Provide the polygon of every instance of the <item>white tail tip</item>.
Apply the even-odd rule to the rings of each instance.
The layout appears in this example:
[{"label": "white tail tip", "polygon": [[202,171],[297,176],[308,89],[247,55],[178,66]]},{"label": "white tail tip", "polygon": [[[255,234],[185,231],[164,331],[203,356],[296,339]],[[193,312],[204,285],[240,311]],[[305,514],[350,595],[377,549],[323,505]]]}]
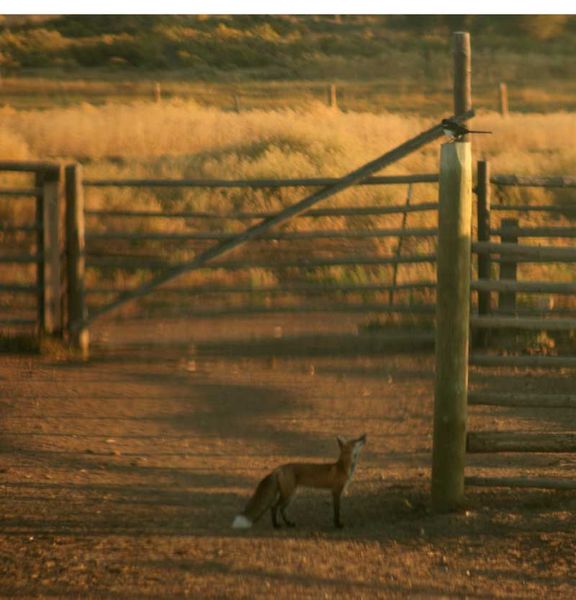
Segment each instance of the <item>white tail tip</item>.
[{"label": "white tail tip", "polygon": [[237,515],[234,520],[232,526],[232,528],[239,529],[247,529],[251,527],[252,523],[248,518],[243,515]]}]

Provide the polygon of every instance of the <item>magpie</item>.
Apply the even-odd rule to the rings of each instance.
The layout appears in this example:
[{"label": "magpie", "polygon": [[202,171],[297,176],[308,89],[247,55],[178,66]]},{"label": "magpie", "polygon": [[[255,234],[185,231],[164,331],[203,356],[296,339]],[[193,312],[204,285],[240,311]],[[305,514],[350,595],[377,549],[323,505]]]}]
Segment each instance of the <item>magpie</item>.
[{"label": "magpie", "polygon": [[461,140],[463,136],[472,133],[489,134],[493,133],[491,131],[479,130],[470,130],[465,126],[460,124],[456,121],[451,119],[443,119],[441,123],[443,130],[444,134],[451,138],[451,141],[457,141]]}]

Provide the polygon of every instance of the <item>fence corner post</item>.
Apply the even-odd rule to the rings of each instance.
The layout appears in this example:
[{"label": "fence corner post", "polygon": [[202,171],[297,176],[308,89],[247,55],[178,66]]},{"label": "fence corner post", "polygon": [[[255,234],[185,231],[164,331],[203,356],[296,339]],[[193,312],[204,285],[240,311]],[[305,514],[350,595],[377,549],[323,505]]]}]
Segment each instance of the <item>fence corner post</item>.
[{"label": "fence corner post", "polygon": [[38,273],[39,292],[39,320],[41,333],[47,335],[61,335],[63,331],[62,306],[61,261],[61,225],[60,218],[61,196],[63,172],[59,165],[55,165],[52,169],[45,169],[42,173],[37,175],[37,182],[41,189],[41,195],[37,204],[37,219],[41,230],[38,237],[38,245],[41,257]]},{"label": "fence corner post", "polygon": [[437,263],[436,361],[433,446],[431,491],[433,509],[441,512],[456,510],[462,505],[464,497],[464,469],[466,441],[470,300],[472,177],[471,147],[469,142],[445,143],[441,149],[439,200],[439,229]]},{"label": "fence corner post", "polygon": [[84,283],[85,269],[85,235],[84,212],[84,201],[82,179],[82,168],[80,164],[71,164],[66,167],[66,223],[67,287],[68,309],[67,331],[70,344],[82,353],[83,358],[87,359],[89,352],[89,331],[84,323],[86,315]]}]

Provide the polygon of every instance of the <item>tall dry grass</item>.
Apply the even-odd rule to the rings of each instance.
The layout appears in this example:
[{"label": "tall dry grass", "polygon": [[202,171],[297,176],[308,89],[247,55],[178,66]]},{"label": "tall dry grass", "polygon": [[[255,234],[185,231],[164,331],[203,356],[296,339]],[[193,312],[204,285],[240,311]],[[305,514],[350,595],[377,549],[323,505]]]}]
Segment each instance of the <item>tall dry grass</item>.
[{"label": "tall dry grass", "polygon": [[[71,159],[83,161],[87,177],[214,178],[233,179],[341,176],[433,125],[429,118],[397,114],[345,113],[313,103],[299,109],[259,110],[237,113],[199,106],[191,101],[96,106],[87,105],[38,111],[18,111],[8,108],[0,109],[0,159]],[[490,159],[493,173],[567,175],[576,172],[576,117],[570,113],[538,114],[513,114],[506,118],[494,113],[482,113],[472,122],[475,128],[493,130],[493,135],[473,137],[475,158]],[[177,189],[172,190],[93,188],[88,193],[88,205],[93,208],[139,208],[155,210],[274,210],[302,198],[304,189],[272,191]],[[92,220],[89,226],[95,231],[119,229],[173,231],[214,228],[216,224],[175,221],[130,221]],[[355,205],[402,202],[406,187],[357,187],[329,201],[333,204]],[[371,282],[389,277],[391,269],[355,267],[333,267],[305,275],[311,280]],[[432,144],[391,167],[386,173],[401,174],[437,171],[438,144]],[[506,191],[511,202],[563,202],[568,192],[522,189]],[[327,228],[399,226],[399,220],[378,221],[374,219],[338,218],[326,223]],[[104,275],[109,283],[133,283],[146,275],[136,270],[129,273],[112,270]],[[399,280],[433,277],[433,268],[422,265],[403,269]],[[174,259],[191,255],[198,247],[176,251],[159,242],[148,247]],[[363,248],[380,254],[390,254],[398,241],[386,238]],[[297,277],[292,273],[256,273],[251,276],[265,282]],[[406,241],[409,251],[424,253],[433,250],[431,241]],[[433,186],[417,186],[416,201],[434,199],[436,192]],[[411,216],[409,226],[434,226],[434,216]],[[556,275],[565,280],[574,280],[573,268],[559,265]],[[318,227],[313,221],[303,219],[289,226],[301,229]],[[534,271],[539,278],[551,273],[549,267]],[[242,227],[241,222],[226,224],[228,232]],[[103,271],[91,273],[92,283],[104,276]],[[126,243],[124,251],[139,249]],[[290,244],[287,251],[297,252],[296,245]]]}]

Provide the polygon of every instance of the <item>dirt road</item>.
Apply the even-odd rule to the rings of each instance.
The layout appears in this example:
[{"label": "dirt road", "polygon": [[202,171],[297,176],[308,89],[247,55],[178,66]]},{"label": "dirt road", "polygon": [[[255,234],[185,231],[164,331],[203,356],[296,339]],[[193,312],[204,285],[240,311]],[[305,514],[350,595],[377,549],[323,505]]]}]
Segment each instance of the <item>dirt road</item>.
[{"label": "dirt road", "polygon": [[[86,364],[61,361],[54,357],[6,356],[0,357],[0,597],[5,598],[333,598],[573,598],[576,594],[576,492],[468,489],[466,510],[452,515],[433,515],[428,507],[433,391],[433,355],[415,345],[410,353],[387,351],[345,336],[354,333],[355,323],[340,317],[314,321],[315,336],[309,337],[310,324],[293,319],[226,320],[197,322],[105,324],[96,329],[92,359]],[[336,435],[357,435],[366,431],[369,440],[342,510],[345,528],[336,532],[331,526],[331,499],[323,492],[302,492],[289,510],[299,527],[275,531],[266,517],[249,532],[232,531],[230,524],[260,478],[277,463],[294,460],[330,460],[337,454]],[[574,477],[576,459],[573,455],[471,456],[469,474],[554,474]],[[575,428],[576,416],[568,411],[545,412],[476,408],[471,413],[470,428],[506,430]],[[473,388],[573,391],[574,373],[491,373],[471,373]]]}]

